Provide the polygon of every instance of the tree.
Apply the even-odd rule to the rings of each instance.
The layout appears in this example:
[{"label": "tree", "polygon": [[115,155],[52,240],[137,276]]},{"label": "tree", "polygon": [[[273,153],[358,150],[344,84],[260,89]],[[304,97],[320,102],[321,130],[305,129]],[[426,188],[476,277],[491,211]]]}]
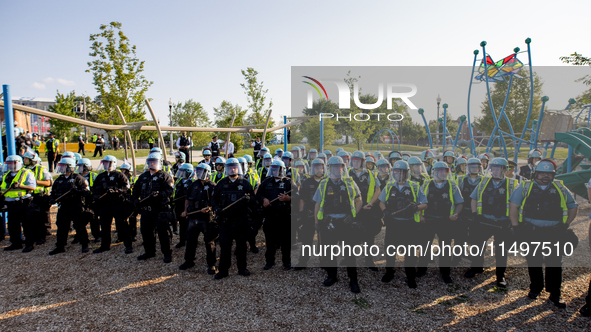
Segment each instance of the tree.
[{"label": "tree", "polygon": [[[525,124],[530,101],[530,79],[520,79],[514,78],[511,89],[505,112],[508,117],[515,132],[515,136],[520,136]],[[481,112],[483,116],[475,119],[476,126],[480,132],[484,132],[488,135],[492,134],[495,124],[490,110],[488,94],[481,105]],[[490,92],[497,120],[500,114],[500,111],[507,93],[508,82],[503,81],[492,84]],[[542,88],[543,82],[535,72],[534,74],[534,90],[533,105],[529,125],[531,128],[531,120],[539,118],[538,117],[541,106]],[[500,124],[500,129],[506,132],[510,132],[507,122],[503,120]],[[529,133],[526,133],[525,139],[529,140]]]},{"label": "tree", "polygon": [[[97,92],[102,110],[98,115],[99,123],[120,124],[122,123],[114,107],[119,106],[127,122],[146,121],[144,107],[145,94],[153,82],[147,80],[143,74],[144,70],[144,61],[140,61],[137,57],[135,45],[131,45],[128,39],[121,30],[121,22],[112,22],[108,25],[100,25],[100,33],[90,35],[90,41],[92,42],[90,56],[94,59],[87,63],[89,68],[85,71],[93,74],[93,83]],[[133,132],[136,136],[140,133]]]},{"label": "tree", "polygon": [[[75,92],[73,91],[67,94],[61,94],[57,90],[56,99],[56,104],[49,107],[49,111],[55,113],[71,117],[77,118],[75,110]],[[50,118],[49,122],[52,128],[52,132],[56,135],[56,138],[61,139],[69,134],[73,128],[77,128],[78,125],[73,123],[56,119]]]},{"label": "tree", "polygon": [[[247,111],[238,105],[233,105],[230,101],[223,100],[219,107],[215,108],[214,109],[215,126],[219,128],[226,128],[230,127],[233,115],[236,114],[236,116],[233,125],[234,127],[244,125]],[[234,145],[236,153],[248,142],[248,136],[242,133],[230,133],[230,140]],[[228,133],[226,132],[218,132],[217,134],[221,140],[226,140]]]},{"label": "tree", "polygon": [[[262,80],[259,84],[257,77],[258,73],[254,68],[248,67],[247,70],[240,70],[246,81],[246,82],[239,85],[244,89],[247,96],[248,104],[248,109],[252,112],[248,117],[247,124],[253,125],[256,124],[265,124],[267,117],[273,106],[273,102],[271,100],[266,106],[266,95],[269,89],[264,89]],[[264,141],[270,140],[272,135],[271,133],[267,132]],[[272,117],[269,121],[268,127],[273,127],[275,123]],[[261,129],[265,127],[257,127]]]},{"label": "tree", "polygon": [[[298,126],[299,128],[292,127],[291,140],[292,144],[295,142],[299,142],[298,132],[307,138],[309,147],[319,149],[320,147],[320,124],[319,117],[316,116],[305,120],[306,121]],[[313,103],[313,107],[310,109],[304,109],[303,112],[306,116],[318,115],[321,113],[334,113],[338,111],[338,105],[329,100],[321,99]],[[338,134],[335,128],[337,122],[333,119],[325,118],[323,122],[324,144],[330,144],[333,140],[337,139]]]},{"label": "tree", "polygon": [[[451,112],[447,110],[446,115],[446,123],[447,131],[450,133],[447,135],[452,137],[452,143],[455,139],[456,135],[459,125],[456,118],[454,118]],[[436,121],[438,122],[433,121],[432,123],[429,123],[429,129],[432,134],[437,132],[437,125],[439,125],[440,139],[440,144],[442,144],[445,137],[443,134],[444,132],[443,126],[443,122]],[[432,135],[433,144],[436,144],[436,135]],[[449,138],[446,142],[446,146],[450,146]],[[440,114],[442,115],[441,119],[443,119],[443,113]]]},{"label": "tree", "polygon": [[[570,64],[578,66],[591,66],[591,58],[585,57],[575,52],[569,56],[564,56],[559,58],[565,63]],[[591,103],[591,88],[590,88],[575,98],[576,102],[569,110],[571,111],[571,114],[577,114],[581,109],[584,105]],[[586,75],[581,78],[575,81],[582,82],[586,85],[591,86],[591,75]]]},{"label": "tree", "polygon": [[[172,110],[172,119],[169,119],[173,126],[194,127],[209,127],[211,124],[207,113],[200,103],[192,100],[194,99],[190,99],[182,103],[174,104]],[[210,138],[207,132],[193,132],[189,135],[194,145],[195,146],[199,147],[205,145],[206,145]]]}]

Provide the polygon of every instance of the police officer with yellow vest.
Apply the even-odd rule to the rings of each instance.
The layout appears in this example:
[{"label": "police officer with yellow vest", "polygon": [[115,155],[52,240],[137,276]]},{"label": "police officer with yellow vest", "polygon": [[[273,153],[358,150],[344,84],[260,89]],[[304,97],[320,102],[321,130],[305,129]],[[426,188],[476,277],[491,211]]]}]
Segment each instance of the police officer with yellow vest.
[{"label": "police officer with yellow vest", "polygon": [[[409,245],[415,245],[419,244],[420,237],[418,236],[418,224],[421,220],[420,211],[427,209],[427,200],[419,183],[410,180],[410,169],[408,163],[403,160],[399,160],[394,163],[391,177],[379,197],[380,203],[380,209],[382,210],[384,222],[386,226],[386,232],[384,242],[385,246],[391,245],[402,246],[406,247],[405,270],[409,288],[416,288],[416,265],[418,261],[416,254],[410,250]],[[386,273],[382,278],[382,282],[390,282],[394,277],[394,268],[396,259],[394,255],[388,255],[386,258]]]},{"label": "police officer with yellow vest", "polygon": [[5,167],[7,171],[4,175],[1,187],[2,193],[8,209],[8,231],[10,238],[11,245],[3,249],[7,251],[22,249],[21,226],[25,237],[25,247],[22,252],[29,252],[33,250],[33,246],[35,239],[35,224],[29,217],[28,208],[32,200],[31,192],[36,189],[36,182],[34,174],[30,170],[23,168],[23,162],[21,157],[16,155],[7,156],[5,163]]},{"label": "police officer with yellow vest", "polygon": [[282,155],[281,160],[284,164],[286,168],[286,176],[292,179],[295,183],[299,182],[298,174],[297,170],[292,169],[295,165],[295,161],[293,160],[293,156],[291,152],[284,152]]},{"label": "police officer with yellow vest", "polygon": [[432,151],[430,150],[426,150],[421,153],[421,160],[424,164],[428,175],[431,176],[432,174],[432,170],[434,159],[434,155]]},{"label": "police officer with yellow vest", "polygon": [[263,163],[262,160],[265,154],[270,153],[270,152],[269,148],[265,147],[262,147],[257,156],[257,159],[255,165],[257,172],[263,167]]},{"label": "police officer with yellow vest", "polygon": [[[347,177],[346,166],[341,157],[335,156],[329,159],[328,166],[328,178],[321,181],[313,199],[315,203],[315,221],[321,246],[338,244],[342,241],[351,246],[358,244],[362,240],[359,236],[360,224],[355,219],[362,206],[362,198],[359,188],[353,179]],[[352,292],[360,293],[356,264],[354,255],[350,254],[343,261],[347,267],[347,271],[350,281],[349,285]],[[332,285],[338,281],[337,270],[337,261],[327,257],[320,262],[326,269],[328,275],[323,284],[328,287]]]},{"label": "police officer with yellow vest", "polygon": [[211,200],[216,183],[209,180],[211,167],[204,163],[200,163],[194,170],[193,178],[196,178],[189,187],[185,205],[184,217],[187,217],[189,221],[188,226],[184,263],[179,266],[179,270],[185,270],[195,266],[194,260],[198,241],[199,234],[203,232],[203,241],[205,245],[206,253],[207,273],[211,275],[215,274],[217,270],[215,266],[216,260],[216,241],[219,237],[219,228],[213,217],[213,212]]},{"label": "police officer with yellow vest", "polygon": [[[154,136],[150,136],[150,138],[148,140],[149,148],[150,150],[154,148],[155,141],[153,137]],[[93,135],[93,143],[95,140],[96,133],[94,137]]]},{"label": "police officer with yellow vest", "polygon": [[[365,169],[365,154],[361,151],[355,151],[352,156],[351,161],[351,167],[348,173],[349,177],[354,180],[359,189],[364,207],[358,213],[357,218],[364,223],[366,239],[364,239],[368,245],[374,245],[375,237],[382,229],[383,225],[381,218],[381,211],[371,203],[377,200],[373,197],[379,197],[380,191],[380,180],[371,172]],[[370,256],[365,257],[365,263],[371,270],[376,271],[378,270]]]},{"label": "police officer with yellow vest", "polygon": [[48,254],[53,255],[65,252],[65,248],[69,231],[72,223],[76,232],[76,236],[82,247],[82,253],[88,252],[88,237],[86,229],[86,223],[80,217],[83,210],[83,200],[91,197],[87,181],[79,174],[74,173],[75,167],[75,158],[63,158],[60,161],[56,170],[60,175],[55,181],[52,187],[50,199],[50,204],[59,203],[56,219],[57,232],[56,241],[56,248]]},{"label": "police officer with yellow vest", "polygon": [[55,139],[53,133],[49,133],[49,138],[46,142],[46,149],[47,157],[49,172],[53,172],[55,164],[59,161],[55,159],[59,153],[59,140]]},{"label": "police officer with yellow vest", "polygon": [[273,156],[269,153],[268,153],[263,156],[262,161],[262,166],[259,171],[258,175],[260,179],[265,179],[267,176],[268,171],[273,161]]},{"label": "police officer with yellow vest", "polygon": [[[528,269],[531,282],[528,297],[535,300],[544,288],[544,274],[542,268],[542,263],[546,265],[545,285],[546,291],[550,293],[549,300],[556,306],[560,308],[567,307],[564,303],[560,302],[562,278],[562,256],[567,249],[562,249],[570,243],[574,250],[576,236],[568,228],[578,213],[578,206],[575,202],[570,192],[560,180],[554,179],[557,166],[551,159],[542,159],[533,167],[532,181],[524,181],[513,193],[510,199],[510,218],[513,225],[518,248],[522,242],[529,242],[530,248],[533,246],[532,241],[549,242],[551,254],[547,256],[542,255],[548,250],[539,250],[534,254],[532,249],[527,256]],[[574,241],[569,235],[575,236]],[[560,249],[557,252],[556,243]]]},{"label": "police officer with yellow vest", "polygon": [[446,163],[450,169],[451,173],[455,173],[455,163],[456,157],[453,151],[447,151],[444,153],[443,160]]},{"label": "police officer with yellow vest", "polygon": [[[508,166],[507,160],[503,158],[494,158],[490,163],[487,171],[487,175],[483,177],[470,196],[471,200],[471,209],[474,216],[473,221],[470,225],[471,232],[470,235],[472,243],[482,243],[487,240],[492,236],[494,237],[495,247],[494,255],[496,259],[496,267],[497,287],[506,288],[505,273],[507,265],[507,253],[500,244],[508,245],[510,237],[509,218],[509,200],[512,194],[518,185],[518,181],[505,178],[505,171]],[[465,274],[465,278],[473,278],[474,276],[483,272],[484,254],[472,257],[472,266]]]},{"label": "police officer with yellow vest", "polygon": [[23,155],[23,161],[25,166],[34,173],[36,181],[36,188],[33,192],[32,211],[31,217],[35,223],[36,233],[36,244],[40,245],[46,242],[46,237],[51,228],[49,197],[48,196],[50,187],[53,183],[53,178],[47,169],[39,162],[37,162],[38,156],[30,150],[28,150]]},{"label": "police officer with yellow vest", "polygon": [[265,220],[263,229],[265,234],[266,246],[266,250],[265,254],[266,264],[263,270],[270,270],[275,264],[275,256],[278,246],[281,250],[283,267],[287,270],[291,269],[291,195],[297,193],[297,188],[290,178],[285,177],[285,164],[281,161],[275,160],[270,167],[266,179],[263,180],[256,194],[257,201],[262,206],[263,216]]},{"label": "police officer with yellow vest", "polygon": [[212,173],[211,178],[212,181],[217,184],[221,179],[225,177],[225,166],[226,160],[222,157],[219,157],[215,158],[215,171]]},{"label": "police officer with yellow vest", "polygon": [[[313,199],[321,181],[326,178],[325,173],[325,164],[323,160],[318,158],[311,162],[311,177],[303,180],[297,193],[299,212],[295,219],[296,221],[292,227],[292,239],[295,238],[296,232],[302,244],[312,246],[314,235],[316,231],[314,213],[315,203]],[[308,255],[300,255],[297,266],[293,269],[297,270],[301,270],[305,268],[310,258]],[[292,216],[292,222],[295,220]]]},{"label": "police officer with yellow vest", "polygon": [[[437,234],[440,246],[447,245],[452,245],[452,240],[455,234],[455,230],[458,226],[458,219],[463,207],[463,198],[455,182],[452,178],[450,170],[447,164],[443,162],[436,162],[433,166],[433,178],[425,182],[423,186],[423,190],[428,199],[428,206],[424,211],[426,231],[426,240],[432,242],[435,234]],[[439,266],[440,272],[445,283],[452,283],[453,281],[450,276],[451,257],[451,253],[442,253],[439,257]],[[429,255],[422,255],[419,259],[419,267],[417,271],[417,278],[426,274]]]}]

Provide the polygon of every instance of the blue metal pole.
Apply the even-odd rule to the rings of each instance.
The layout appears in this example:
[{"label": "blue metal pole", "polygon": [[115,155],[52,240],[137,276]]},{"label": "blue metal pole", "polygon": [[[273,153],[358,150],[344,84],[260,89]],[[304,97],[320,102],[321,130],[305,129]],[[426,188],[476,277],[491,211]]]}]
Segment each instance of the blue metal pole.
[{"label": "blue metal pole", "polygon": [[[484,78],[485,78],[485,82],[490,109],[492,114],[495,125],[496,126],[500,125],[499,124],[494,109],[490,92],[488,74],[487,54],[485,48],[487,42],[483,40],[480,44],[481,48],[482,46],[483,56],[483,61],[485,69]],[[490,146],[491,142],[490,139],[487,145],[487,152],[488,152],[491,145]],[[491,137],[494,136],[491,133]]]},{"label": "blue metal pole", "polygon": [[544,112],[545,104],[549,99],[549,97],[545,96],[540,100],[542,100],[542,104],[538,120],[536,127],[536,132],[533,144],[533,149],[537,148],[537,143],[539,135],[540,128],[542,123]]},{"label": "blue metal pole", "polygon": [[470,82],[468,94],[467,109],[467,117],[470,136],[471,144],[471,154],[475,155],[475,146],[472,129],[471,123],[470,112],[470,100],[472,84],[473,79],[474,75],[475,67],[477,59],[477,55],[479,54],[479,50],[474,50],[473,55],[474,53],[474,57],[472,71],[470,78]]},{"label": "blue metal pole", "polygon": [[[525,125],[522,134],[520,138],[523,139],[525,135],[531,114],[531,113],[533,106],[534,85],[533,72],[531,57],[531,50],[530,43],[531,45],[531,40],[530,38],[526,38],[525,43],[527,44],[528,62],[530,73],[530,100],[527,117],[526,118]],[[521,152],[520,151],[521,142],[518,142],[517,149],[517,153]]]},{"label": "blue metal pole", "polygon": [[324,145],[323,138],[323,117],[321,117],[320,120],[320,150],[323,151],[323,143]]},{"label": "blue metal pole", "polygon": [[[284,127],[284,151],[286,151],[288,150],[287,141],[287,127]],[[284,124],[288,123],[287,122],[287,116],[284,116]]]},{"label": "blue metal pole", "polygon": [[567,173],[570,173],[572,169],[572,153],[573,151],[572,146],[569,145],[568,148],[567,166]]},{"label": "blue metal pole", "polygon": [[11,94],[9,85],[3,85],[4,107],[5,116],[7,147],[7,156],[16,155],[15,137],[14,128],[14,115],[12,105]]},{"label": "blue metal pole", "polygon": [[[444,131],[444,135],[446,134],[445,131],[447,131],[446,122],[447,116],[446,116],[448,104],[447,105],[446,103],[442,105],[444,110],[443,125]],[[446,143],[446,136],[444,136],[442,150],[443,153],[445,153]]]},{"label": "blue metal pole", "polygon": [[466,120],[462,119],[461,120],[460,125],[459,125],[454,142],[454,147],[457,147],[457,143],[459,136],[460,133],[464,122]]},{"label": "blue metal pole", "polygon": [[430,134],[430,130],[427,122],[424,115],[424,111],[421,107],[418,111],[419,114],[421,115],[425,125],[425,127],[429,141],[430,147],[432,150],[433,148],[432,138]]}]

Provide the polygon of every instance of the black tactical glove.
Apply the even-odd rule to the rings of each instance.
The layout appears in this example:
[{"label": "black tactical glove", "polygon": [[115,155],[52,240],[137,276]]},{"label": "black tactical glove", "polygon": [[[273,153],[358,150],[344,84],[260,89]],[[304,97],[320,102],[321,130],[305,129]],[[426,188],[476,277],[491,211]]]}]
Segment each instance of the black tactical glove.
[{"label": "black tactical glove", "polygon": [[414,213],[416,213],[418,210],[418,204],[413,204],[409,207],[409,211],[410,210]]},{"label": "black tactical glove", "polygon": [[362,222],[355,220],[357,221],[353,221],[352,226],[353,230],[355,230],[362,233],[365,232],[365,228]]},{"label": "black tactical glove", "polygon": [[387,218],[387,217],[391,216],[391,214],[392,212],[387,209],[384,209],[383,212],[383,218]]}]

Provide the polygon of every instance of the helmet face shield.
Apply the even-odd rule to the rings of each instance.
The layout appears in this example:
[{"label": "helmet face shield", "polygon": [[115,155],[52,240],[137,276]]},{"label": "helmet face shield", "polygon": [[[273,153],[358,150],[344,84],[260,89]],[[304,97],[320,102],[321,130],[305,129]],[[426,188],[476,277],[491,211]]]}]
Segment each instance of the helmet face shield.
[{"label": "helmet face shield", "polygon": [[115,168],[115,162],[110,161],[106,160],[101,160],[97,169],[97,171],[113,171]]},{"label": "helmet face shield", "polygon": [[384,165],[379,165],[378,168],[379,175],[385,176],[383,175],[389,175],[390,171],[391,168],[389,164],[382,164]]},{"label": "helmet face shield", "polygon": [[307,173],[306,170],[306,169],[305,165],[299,165],[297,166],[298,174],[303,175]]},{"label": "helmet face shield", "polygon": [[408,180],[409,172],[408,170],[402,169],[393,168],[391,172],[392,172],[392,179],[393,179],[398,182],[405,182]]},{"label": "helmet face shield", "polygon": [[[69,172],[70,170],[70,165],[66,163],[58,163],[56,169],[56,173],[61,174],[65,174]],[[9,163],[8,161],[7,164]]]},{"label": "helmet face shield", "polygon": [[348,166],[350,165],[350,157],[348,156],[343,156],[342,159],[347,167]]},{"label": "helmet face shield", "polygon": [[16,161],[6,161],[5,164],[6,170],[9,171],[14,172],[20,170],[20,169],[18,166],[18,162]]},{"label": "helmet face shield", "polygon": [[175,175],[176,178],[187,179],[189,178],[192,173],[192,171],[185,169],[179,169]]},{"label": "helmet face shield", "polygon": [[160,159],[147,159],[146,162],[146,169],[155,170],[161,170],[162,168],[162,163]]},{"label": "helmet face shield", "polygon": [[284,158],[281,158],[281,162],[282,160],[286,166],[287,167],[291,167],[291,158],[286,157],[282,157]]},{"label": "helmet face shield", "polygon": [[351,166],[355,169],[361,169],[363,165],[363,160],[355,157],[351,159]]},{"label": "helmet face shield", "polygon": [[196,168],[193,173],[195,178],[198,180],[206,180],[207,178],[207,170],[203,168]]},{"label": "helmet face shield", "polygon": [[270,167],[273,161],[273,159],[271,158],[265,158],[267,159],[263,159],[263,166],[266,167]]},{"label": "helmet face shield", "polygon": [[267,174],[268,177],[283,177],[283,167],[276,165],[271,165]]},{"label": "helmet face shield", "polygon": [[450,176],[450,172],[449,169],[443,168],[437,168],[433,170],[433,179],[439,181],[441,181],[448,180],[448,176]]},{"label": "helmet face shield", "polygon": [[76,166],[75,173],[82,174],[86,172],[87,170],[86,165],[82,164],[79,164]]},{"label": "helmet face shield", "polygon": [[344,175],[344,166],[342,165],[330,165],[329,168],[329,175],[331,179],[339,179],[343,177]]},{"label": "helmet face shield", "polygon": [[481,165],[479,164],[468,164],[467,169],[467,173],[470,174],[475,175],[481,173]]},{"label": "helmet face shield", "polygon": [[318,153],[316,152],[309,152],[308,158],[309,160],[313,160],[317,158],[318,157]]},{"label": "helmet face shield", "polygon": [[323,164],[313,164],[312,167],[312,175],[317,176],[324,176],[325,170],[325,168]]},{"label": "helmet face shield", "polygon": [[409,165],[411,173],[411,175],[418,178],[426,174],[427,174],[425,166],[421,163],[422,164],[415,164]]},{"label": "helmet face shield", "polygon": [[239,175],[240,175],[241,169],[240,164],[236,163],[234,164],[230,164],[226,165],[225,169],[226,175],[230,176]]},{"label": "helmet face shield", "polygon": [[505,167],[500,165],[489,165],[487,172],[489,176],[496,180],[502,180],[505,178],[505,174],[504,173]]}]

